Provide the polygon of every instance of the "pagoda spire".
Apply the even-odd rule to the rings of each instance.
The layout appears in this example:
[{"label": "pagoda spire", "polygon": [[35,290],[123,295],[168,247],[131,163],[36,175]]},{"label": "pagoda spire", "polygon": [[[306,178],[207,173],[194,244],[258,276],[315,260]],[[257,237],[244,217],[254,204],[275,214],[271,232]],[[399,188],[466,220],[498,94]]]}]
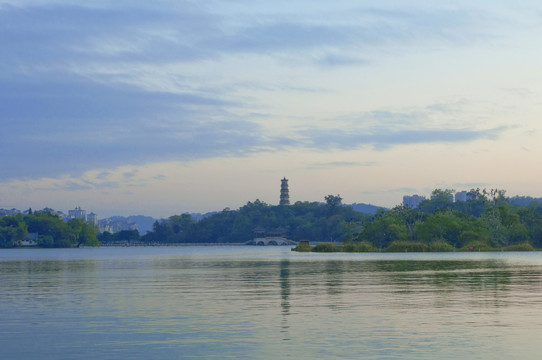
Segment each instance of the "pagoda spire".
[{"label": "pagoda spire", "polygon": [[279,205],[290,205],[289,194],[288,181],[289,180],[284,177],[281,181],[280,204],[279,202]]}]

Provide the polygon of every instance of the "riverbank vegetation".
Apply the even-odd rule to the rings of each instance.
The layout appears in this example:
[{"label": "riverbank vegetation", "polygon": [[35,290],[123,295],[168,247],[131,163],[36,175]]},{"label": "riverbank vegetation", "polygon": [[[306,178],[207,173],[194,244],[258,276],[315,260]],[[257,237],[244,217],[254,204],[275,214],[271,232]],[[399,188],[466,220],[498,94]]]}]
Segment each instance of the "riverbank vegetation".
[{"label": "riverbank vegetation", "polygon": [[[338,195],[327,195],[324,203],[312,202],[300,202],[287,206],[273,206],[258,200],[248,203],[237,210],[226,209],[196,222],[189,214],[175,215],[154,223],[152,230],[141,236],[137,231],[123,231],[115,234],[105,233],[97,235],[93,226],[80,220],[63,221],[54,215],[46,213],[0,217],[0,247],[18,247],[29,233],[38,233],[37,245],[44,247],[62,247],[91,246],[100,244],[170,244],[174,243],[213,244],[244,243],[261,236],[281,236],[297,242],[304,241],[296,250],[322,252],[334,251],[355,252],[388,251],[398,252],[449,251],[480,251],[503,250],[524,251],[542,248],[542,204],[532,201],[527,204],[516,205],[518,198],[507,199],[503,190],[472,189],[468,194],[469,200],[452,202],[449,195],[454,191],[437,189],[433,193],[432,199],[423,201],[414,209],[401,205],[388,210],[383,208],[373,215],[356,212],[351,207],[342,205],[342,198]],[[306,242],[319,244],[310,247]]]},{"label": "riverbank vegetation", "polygon": [[[139,241],[150,243],[201,243],[210,244],[245,243],[259,236],[274,234],[285,237],[296,242],[306,239],[322,242],[337,242],[348,236],[352,236],[370,216],[356,211],[349,207],[342,206],[340,195],[327,195],[325,203],[309,202],[299,202],[286,206],[273,206],[259,200],[249,202],[238,210],[226,209],[196,222],[189,214],[175,215],[163,220],[154,222],[152,231],[142,236]],[[98,237],[101,242],[109,242],[110,235],[103,234]],[[123,241],[120,237],[116,241]]]},{"label": "riverbank vegetation", "polygon": [[[343,247],[336,246],[330,250],[347,252],[368,251],[413,252],[466,251],[531,251],[542,247],[542,205],[535,202],[525,205],[514,205],[505,196],[505,192],[497,189],[488,190],[473,189],[468,193],[469,201],[451,202],[449,195],[454,191],[437,189],[433,193],[433,199],[424,201],[415,209],[400,205],[390,210],[381,211],[361,224],[359,233],[346,237]],[[298,251],[321,251],[320,248],[326,248],[322,243],[310,248],[294,249]],[[357,244],[372,244],[374,248],[356,249]]]},{"label": "riverbank vegetation", "polygon": [[[93,246],[99,245],[96,234],[96,230],[93,224],[79,219],[73,219],[66,222],[56,215],[44,212],[25,215],[20,214],[9,216],[0,217],[0,248],[10,248],[20,246],[26,243],[41,247],[66,247]],[[32,233],[36,235],[36,238],[31,237]]]},{"label": "riverbank vegetation", "polygon": [[[343,206],[340,195],[327,195],[324,203],[310,202],[297,202],[289,206],[273,206],[260,201],[249,202],[238,210],[225,209],[196,223],[189,214],[176,215],[155,223],[152,231],[137,240],[149,243],[244,243],[258,236],[254,229],[282,229],[284,236],[291,240],[323,244],[312,246],[302,243],[300,250],[321,252],[334,251],[357,252],[382,251],[448,251],[533,250],[542,247],[542,205],[534,201],[526,205],[515,205],[505,195],[505,191],[472,189],[468,194],[468,201],[451,202],[450,195],[454,191],[447,189],[435,189],[431,200],[425,200],[415,209],[401,205],[389,210],[381,210],[372,215],[355,212],[350,206]],[[104,243],[111,240],[122,241],[120,234],[103,234],[98,237]]]},{"label": "riverbank vegetation", "polygon": [[424,244],[419,242],[409,241],[395,241],[389,244],[389,246],[383,249],[376,248],[373,244],[365,242],[356,242],[348,241],[342,244],[326,243],[320,243],[313,246],[306,243],[297,245],[291,251],[304,252],[344,252],[349,253],[372,252],[431,252],[490,251],[536,251],[537,249],[527,242],[519,244],[513,244],[499,248],[495,248],[485,243],[473,243],[468,246],[460,248],[456,248],[445,242],[439,241],[428,244]]}]

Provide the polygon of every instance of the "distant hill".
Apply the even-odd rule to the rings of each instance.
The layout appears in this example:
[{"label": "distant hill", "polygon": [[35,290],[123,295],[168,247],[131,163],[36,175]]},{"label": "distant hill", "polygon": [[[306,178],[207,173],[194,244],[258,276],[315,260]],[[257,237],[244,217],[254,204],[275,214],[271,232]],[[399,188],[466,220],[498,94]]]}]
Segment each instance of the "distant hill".
[{"label": "distant hill", "polygon": [[373,205],[369,204],[359,203],[352,203],[354,204],[347,205],[345,206],[350,206],[354,209],[352,210],[363,213],[368,214],[374,215],[379,209],[386,209],[386,208]]},{"label": "distant hill", "polygon": [[147,231],[152,231],[153,225],[156,220],[156,219],[153,218],[149,216],[139,215],[135,216],[129,216],[127,219],[137,224],[139,233],[143,235],[147,233]]}]

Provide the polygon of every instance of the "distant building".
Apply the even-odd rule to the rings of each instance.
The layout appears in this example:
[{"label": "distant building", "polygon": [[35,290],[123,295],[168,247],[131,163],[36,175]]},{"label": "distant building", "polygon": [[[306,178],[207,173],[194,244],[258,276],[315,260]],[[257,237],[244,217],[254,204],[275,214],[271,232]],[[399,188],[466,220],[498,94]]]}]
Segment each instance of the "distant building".
[{"label": "distant building", "polygon": [[86,221],[86,210],[83,210],[79,207],[74,208],[76,209],[70,210],[68,212],[68,217],[71,219],[81,219]]},{"label": "distant building", "polygon": [[468,193],[467,191],[460,191],[455,194],[455,201],[457,202],[461,201],[463,202],[471,199],[472,198]]},{"label": "distant building", "polygon": [[7,216],[16,215],[21,213],[20,210],[18,210],[14,208],[10,209],[0,209],[0,217],[3,216]]},{"label": "distant building", "polygon": [[33,246],[37,246],[39,237],[37,232],[33,232],[35,233],[28,233],[21,242],[20,245],[21,246],[26,246],[24,247]]},{"label": "distant building", "polygon": [[126,230],[138,230],[138,227],[136,223],[128,220],[124,218],[120,218],[118,219],[103,219],[98,221],[98,227],[100,232],[104,232],[115,233]]},{"label": "distant building", "polygon": [[289,195],[288,180],[284,177],[281,181],[281,185],[280,200],[279,205],[290,205]]},{"label": "distant building", "polygon": [[100,220],[98,224],[98,231],[101,233],[105,232],[114,233],[113,228],[110,223],[104,220]]},{"label": "distant building", "polygon": [[403,205],[413,209],[417,208],[421,202],[426,200],[426,196],[414,195],[407,195],[403,196]]},{"label": "distant building", "polygon": [[86,219],[88,222],[92,222],[94,225],[98,225],[98,218],[97,214],[96,214],[92,212],[88,214]]}]

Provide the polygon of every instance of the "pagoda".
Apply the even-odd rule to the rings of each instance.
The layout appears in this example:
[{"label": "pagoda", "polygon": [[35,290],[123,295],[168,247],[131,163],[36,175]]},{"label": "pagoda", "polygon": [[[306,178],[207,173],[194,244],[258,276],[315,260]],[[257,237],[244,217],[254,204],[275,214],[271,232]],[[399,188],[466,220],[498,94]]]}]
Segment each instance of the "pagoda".
[{"label": "pagoda", "polygon": [[289,194],[288,184],[288,180],[284,177],[281,181],[280,204],[279,202],[279,205],[290,205]]}]

